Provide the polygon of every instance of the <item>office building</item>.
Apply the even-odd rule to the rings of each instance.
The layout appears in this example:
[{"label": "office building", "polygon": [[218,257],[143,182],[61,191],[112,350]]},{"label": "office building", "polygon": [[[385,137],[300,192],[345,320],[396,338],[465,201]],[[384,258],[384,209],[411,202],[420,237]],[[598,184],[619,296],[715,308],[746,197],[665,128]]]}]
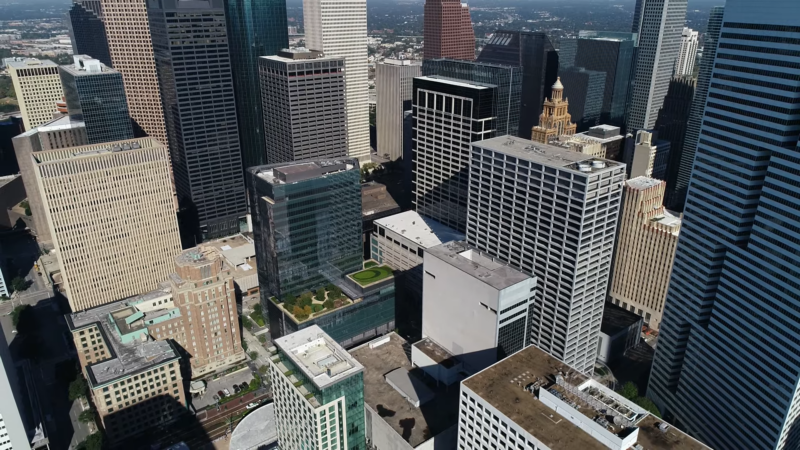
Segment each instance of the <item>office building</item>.
[{"label": "office building", "polygon": [[569,103],[568,110],[579,131],[586,131],[592,126],[598,125],[600,120],[604,98],[605,82],[606,73],[598,71],[588,70],[581,67],[572,67],[559,70],[559,79],[563,80],[562,84],[569,86]]},{"label": "office building", "polygon": [[8,72],[12,80],[25,130],[30,130],[53,119],[56,112],[56,102],[62,99],[63,93],[57,65],[51,61],[32,58],[11,58],[5,60]]},{"label": "office building", "polygon": [[471,61],[475,59],[475,38],[468,5],[457,0],[426,0],[424,6],[423,54],[425,59],[448,58]]},{"label": "office building", "polygon": [[167,149],[151,137],[132,140],[38,152],[33,155],[34,175],[39,188],[45,216],[62,271],[65,294],[73,311],[80,311],[153,289],[172,272],[173,257],[181,250],[171,192]]},{"label": "office building", "polygon": [[609,302],[605,302],[599,338],[597,361],[607,365],[620,359],[630,350],[634,349],[642,343],[642,338],[644,322],[642,316]]},{"label": "office building", "polygon": [[108,67],[112,67],[109,45],[104,22],[103,22],[100,2],[93,2],[98,8],[100,14],[92,10],[88,2],[82,2],[78,1],[73,3],[67,14],[67,23],[70,33],[73,55],[88,55],[98,60]]},{"label": "office building", "polygon": [[462,241],[453,241],[427,249],[424,253],[423,316],[422,336],[425,343],[412,346],[412,362],[435,378],[440,374],[438,362],[426,355],[419,347],[426,345],[439,347],[458,362],[464,372],[475,373],[524,348],[529,340],[531,312],[535,298],[536,279],[479,252]]},{"label": "office building", "polygon": [[134,138],[122,76],[119,72],[86,55],[74,55],[74,65],[59,66],[59,71],[68,113],[71,119],[84,122],[88,144],[97,144]]},{"label": "office building", "polygon": [[91,349],[92,360],[81,358],[81,369],[87,380],[92,402],[96,408],[108,440],[118,443],[124,439],[155,429],[164,427],[188,414],[187,402],[181,370],[181,352],[172,340],[148,340],[145,313],[133,306],[126,306],[115,303],[86,311],[67,315],[66,321],[77,349]]},{"label": "office building", "polygon": [[513,134],[526,139],[530,136],[530,131],[537,123],[538,118],[541,114],[543,101],[551,96],[551,86],[556,82],[559,65],[559,56],[545,32],[536,32],[497,30],[486,44],[476,60],[480,62],[522,67],[522,82],[520,94],[515,97],[520,98],[518,126],[517,131],[511,130],[505,134]]},{"label": "office building", "polygon": [[680,76],[672,79],[663,107],[659,112],[654,130],[657,134],[660,140],[668,141],[670,145],[670,152],[666,175],[663,180],[667,182],[665,201],[666,207],[671,207],[669,192],[675,192],[677,180],[687,127],[688,120],[695,91],[696,80],[690,76]]},{"label": "office building", "polygon": [[[13,360],[2,329],[0,327],[0,397],[4,398],[0,406],[0,450],[28,450],[32,449],[27,428],[23,418],[25,414],[25,404],[29,404],[21,391],[17,374],[17,368]],[[0,271],[0,283],[2,280],[2,271]]]},{"label": "office building", "polygon": [[348,156],[363,162],[370,162],[368,61],[367,48],[367,15],[366,0],[350,1],[338,0],[334,1],[304,0],[303,8],[306,48],[322,52],[327,57],[345,58],[345,74],[348,150]]},{"label": "office building", "polygon": [[379,219],[398,214],[402,211],[401,207],[394,199],[388,191],[386,185],[372,181],[361,183],[362,213],[362,233],[365,250],[364,255],[365,259],[370,258],[370,252],[367,244],[370,234],[374,233],[375,227],[374,222]]},{"label": "office building", "polygon": [[569,136],[575,134],[577,126],[571,119],[571,115],[568,111],[569,107],[569,102],[563,97],[564,87],[559,78],[552,87],[552,99],[545,99],[543,106],[543,111],[539,118],[539,122],[538,126],[533,127],[531,131],[531,140],[541,143],[548,143],[552,140],[562,136]]},{"label": "office building", "polygon": [[22,116],[18,111],[10,113],[0,114],[0,176],[10,175],[19,173],[19,169],[12,139],[18,135],[24,132]]},{"label": "office building", "polygon": [[323,57],[320,53],[304,49],[280,50],[276,56],[263,56],[259,58],[262,109],[264,120],[266,160],[271,164],[308,160],[346,157],[347,151],[345,80],[345,58]]},{"label": "office building", "polygon": [[422,76],[414,79],[414,137],[413,146],[414,162],[414,202],[418,213],[462,233],[466,230],[468,191],[468,173],[470,161],[470,143],[495,136],[498,110],[494,104],[496,86],[491,84],[461,81],[438,76]]},{"label": "office building", "polygon": [[800,44],[797,40],[800,3],[784,0],[758,4],[741,0],[727,2],[683,217],[684,227],[679,240],[648,392],[668,420],[680,425],[690,434],[716,448],[790,449],[800,447],[800,435],[795,427],[800,410],[798,342],[794,339],[799,323],[796,269],[800,264],[794,241],[800,222],[797,215],[797,162],[800,105],[795,100],[800,89]]},{"label": "office building", "polygon": [[627,167],[626,167],[628,178],[645,177],[661,180],[665,179],[670,150],[670,142],[656,139],[654,133],[642,130],[636,133],[635,141],[627,147],[623,160]]},{"label": "office building", "polygon": [[666,183],[653,178],[637,177],[626,181],[623,193],[623,203],[619,228],[611,286],[609,293],[611,302],[644,318],[644,322],[654,329],[659,329],[681,225],[681,219],[668,212],[663,205]]},{"label": "office building", "polygon": [[384,61],[376,64],[375,82],[376,86],[376,114],[377,150],[379,155],[387,155],[390,160],[395,161],[403,157],[403,119],[404,111],[411,110],[412,98],[412,79],[421,75],[421,65],[418,61],[406,60],[385,59]]},{"label": "office building", "polygon": [[261,98],[261,80],[259,66],[259,57],[269,55],[274,55],[288,46],[288,33],[286,7],[285,1],[277,0],[225,0],[225,11],[231,64],[241,149],[244,168],[266,164],[267,160],[264,121]]},{"label": "office building", "polygon": [[624,165],[556,147],[509,136],[504,136],[474,143],[470,170],[469,204],[467,242],[473,248],[536,278],[536,298],[529,321],[531,325],[531,344],[571,364],[583,373],[591,373],[596,356],[597,340],[610,272],[610,266],[621,198]]},{"label": "office building", "polygon": [[[164,109],[178,201],[182,210],[181,231],[185,248],[208,239],[235,234],[246,228],[246,203],[233,83],[223,0],[205,0],[198,2],[166,0],[157,3],[149,3],[148,8],[160,88],[163,95]],[[200,48],[195,45],[195,39],[201,39],[206,43]]]},{"label": "office building", "polygon": [[620,127],[609,125],[600,125],[591,128],[587,131],[582,133],[577,133],[573,136],[589,141],[593,141],[601,144],[601,153],[603,158],[617,161],[621,160],[623,150],[625,141],[625,137],[620,132]]},{"label": "office building", "polygon": [[698,32],[684,26],[681,37],[680,49],[675,64],[675,69],[674,74],[677,76],[687,75],[692,76],[694,70],[698,47]]},{"label": "office building", "polygon": [[[715,57],[721,29],[724,11],[724,7],[715,7],[711,9],[704,39],[703,57],[700,64],[695,91],[687,121],[686,132],[678,165],[675,184],[667,193],[667,203],[671,209],[679,212],[683,211],[702,123],[704,110],[708,94]],[[716,92],[717,100],[720,94]],[[718,100],[713,101],[718,104]]]},{"label": "office building", "polygon": [[131,118],[134,123],[134,131],[138,137],[146,135],[166,145],[171,145],[167,135],[159,81],[156,68],[151,31],[145,0],[101,0],[102,13],[113,67],[122,74]]},{"label": "office building", "polygon": [[667,92],[681,45],[681,34],[686,14],[687,0],[637,0],[635,8],[632,30],[638,37],[638,47],[633,74],[632,87],[628,107],[628,113],[626,121],[627,132],[632,133],[639,130],[653,128],[657,116]]},{"label": "office building", "polygon": [[269,367],[274,393],[275,417],[278,430],[278,442],[281,449],[298,450],[309,448],[326,448],[338,450],[353,450],[366,448],[364,409],[364,367],[319,327],[313,326],[274,341]]},{"label": "office building", "polygon": [[506,450],[519,449],[584,450],[622,450],[639,448],[657,450],[711,450],[706,446],[654,416],[646,410],[600,383],[582,374],[580,368],[567,364],[530,345],[525,349],[468,378],[461,383],[458,434],[458,450],[482,448],[485,442],[491,442],[494,448]]}]

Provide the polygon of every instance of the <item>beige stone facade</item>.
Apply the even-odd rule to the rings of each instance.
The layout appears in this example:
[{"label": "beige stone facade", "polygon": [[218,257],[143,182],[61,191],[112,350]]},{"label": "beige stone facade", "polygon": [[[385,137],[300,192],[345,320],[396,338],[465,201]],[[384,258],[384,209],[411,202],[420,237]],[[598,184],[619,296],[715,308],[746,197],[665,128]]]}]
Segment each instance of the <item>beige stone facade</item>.
[{"label": "beige stone facade", "polygon": [[8,62],[8,71],[15,89],[25,129],[30,130],[53,119],[57,109],[56,103],[62,99],[63,91],[57,65],[51,61],[32,58],[21,58]]},{"label": "beige stone facade", "polygon": [[44,212],[62,270],[64,290],[73,311],[79,311],[152,290],[172,273],[173,259],[181,250],[169,173],[168,153],[166,147],[151,137],[125,141],[38,152],[34,154],[34,173],[41,194]]},{"label": "beige stone facade", "polygon": [[546,99],[543,103],[543,110],[539,120],[539,125],[532,128],[532,135],[531,140],[542,143],[549,143],[552,139],[556,139],[560,136],[569,136],[575,134],[577,126],[571,122],[571,116],[568,112],[568,100],[563,98],[564,88],[559,77],[556,82],[552,87],[552,99]]},{"label": "beige stone facade", "polygon": [[670,214],[663,206],[663,201],[666,184],[665,182],[645,177],[637,177],[625,182],[624,195],[610,294],[610,301],[643,317],[645,322],[653,329],[658,329],[661,320],[681,224],[681,219]]}]

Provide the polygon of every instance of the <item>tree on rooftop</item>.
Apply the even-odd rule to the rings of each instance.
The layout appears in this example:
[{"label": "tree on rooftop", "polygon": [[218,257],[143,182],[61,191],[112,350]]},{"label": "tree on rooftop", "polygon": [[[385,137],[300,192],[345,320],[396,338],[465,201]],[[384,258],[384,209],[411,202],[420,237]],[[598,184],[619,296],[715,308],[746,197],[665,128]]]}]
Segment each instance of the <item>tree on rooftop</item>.
[{"label": "tree on rooftop", "polygon": [[324,308],[330,310],[334,309],[334,301],[330,299],[327,299],[323,304]]},{"label": "tree on rooftop", "polygon": [[316,292],[316,300],[322,302],[325,300],[325,289],[323,288],[319,288]]}]

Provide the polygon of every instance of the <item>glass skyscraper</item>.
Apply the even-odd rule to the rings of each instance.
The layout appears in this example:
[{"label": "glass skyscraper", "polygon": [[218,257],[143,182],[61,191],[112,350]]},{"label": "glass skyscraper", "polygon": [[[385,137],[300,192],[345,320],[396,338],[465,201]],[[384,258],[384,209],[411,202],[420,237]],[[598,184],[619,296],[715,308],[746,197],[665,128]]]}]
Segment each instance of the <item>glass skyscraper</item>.
[{"label": "glass skyscraper", "polygon": [[559,75],[561,82],[565,87],[565,92],[569,102],[568,111],[577,127],[577,132],[587,131],[590,127],[599,125],[603,105],[607,74],[601,71],[587,70],[581,67],[569,67],[559,70]]},{"label": "glass skyscraper", "polygon": [[104,22],[97,14],[85,5],[79,2],[75,2],[67,13],[68,19],[68,26],[73,48],[73,54],[77,55],[81,54],[90,56],[97,59],[108,67],[112,67],[112,63],[109,48]]},{"label": "glass skyscraper", "polygon": [[288,35],[286,5],[285,0],[225,0],[225,5],[230,53],[243,162],[245,168],[267,163],[259,79],[258,57],[275,55],[282,49],[288,47]]},{"label": "glass skyscraper", "polygon": [[683,225],[675,259],[648,392],[666,419],[714,448],[759,449],[797,449],[800,445],[800,339],[800,202],[800,144],[800,4],[795,0],[775,0],[767,3],[748,0],[729,0],[726,5],[685,205]]}]

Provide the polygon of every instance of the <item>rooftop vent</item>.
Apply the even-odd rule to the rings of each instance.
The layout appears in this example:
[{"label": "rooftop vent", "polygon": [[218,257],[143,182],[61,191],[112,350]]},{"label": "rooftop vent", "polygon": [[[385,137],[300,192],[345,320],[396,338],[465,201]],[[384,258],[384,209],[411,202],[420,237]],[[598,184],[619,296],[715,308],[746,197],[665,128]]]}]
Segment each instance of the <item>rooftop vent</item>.
[{"label": "rooftop vent", "polygon": [[606,167],[606,165],[604,161],[599,160],[595,160],[593,161],[592,162],[592,167],[596,169],[601,169]]}]

